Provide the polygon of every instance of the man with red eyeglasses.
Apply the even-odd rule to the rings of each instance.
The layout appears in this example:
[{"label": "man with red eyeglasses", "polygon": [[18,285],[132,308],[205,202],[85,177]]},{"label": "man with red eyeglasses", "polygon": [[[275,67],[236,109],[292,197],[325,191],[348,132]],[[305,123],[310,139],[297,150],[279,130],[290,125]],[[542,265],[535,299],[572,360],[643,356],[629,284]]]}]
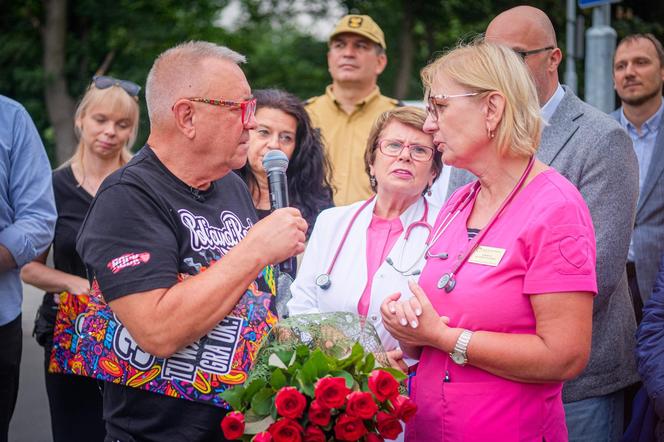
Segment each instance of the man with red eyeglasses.
[{"label": "man with red eyeglasses", "polygon": [[[129,163],[102,183],[78,238],[77,249],[86,266],[94,295],[98,297],[88,322],[82,321],[83,333],[93,344],[80,343],[85,369],[104,380],[104,416],[108,441],[222,441],[220,422],[226,412],[219,397],[221,386],[244,380],[261,339],[276,320],[272,310],[273,272],[270,266],[303,251],[307,225],[296,208],[279,209],[258,223],[249,192],[240,178],[230,171],[243,167],[247,157],[249,130],[255,128],[255,99],[239,65],[245,58],[230,49],[205,42],[187,42],[166,51],[157,58],[147,78],[146,95],[151,131],[146,145]],[[85,335],[87,323],[95,328]]]}]

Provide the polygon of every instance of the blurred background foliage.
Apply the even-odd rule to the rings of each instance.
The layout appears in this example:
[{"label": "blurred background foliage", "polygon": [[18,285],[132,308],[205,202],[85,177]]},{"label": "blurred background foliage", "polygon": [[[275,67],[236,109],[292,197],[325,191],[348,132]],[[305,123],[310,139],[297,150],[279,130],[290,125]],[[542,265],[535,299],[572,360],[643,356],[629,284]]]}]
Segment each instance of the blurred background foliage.
[{"label": "blurred background foliage", "polygon": [[[422,94],[418,71],[437,53],[452,46],[460,39],[471,37],[483,31],[488,23],[497,13],[515,5],[526,3],[543,9],[551,18],[558,33],[558,44],[565,49],[565,0],[516,1],[512,0],[336,0],[120,0],[0,0],[0,93],[21,102],[29,111],[41,133],[52,164],[56,166],[68,158],[74,146],[72,113],[75,105],[96,72],[144,84],[147,73],[155,57],[165,49],[185,40],[204,39],[228,46],[246,55],[249,62],[244,68],[252,88],[278,87],[291,91],[303,99],[320,94],[329,82],[326,61],[326,36],[335,20],[348,12],[370,14],[386,32],[389,65],[378,81],[383,93],[402,99],[419,100]],[[612,7],[612,26],[618,31],[618,38],[633,32],[651,32],[664,41],[664,2],[653,0],[624,0]],[[148,129],[145,106],[142,101],[142,121],[137,147],[147,138]],[[577,10],[585,19],[586,27],[591,24],[590,10]],[[583,62],[576,62],[582,92]]]}]

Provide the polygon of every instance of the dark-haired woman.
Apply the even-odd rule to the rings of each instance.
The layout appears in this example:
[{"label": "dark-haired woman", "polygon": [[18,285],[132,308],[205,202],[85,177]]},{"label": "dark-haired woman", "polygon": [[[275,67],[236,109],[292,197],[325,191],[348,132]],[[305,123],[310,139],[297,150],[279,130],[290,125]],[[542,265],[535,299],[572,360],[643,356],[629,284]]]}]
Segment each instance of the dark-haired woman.
[{"label": "dark-haired woman", "polygon": [[309,117],[299,99],[290,93],[276,89],[254,90],[254,95],[257,100],[256,120],[258,126],[251,132],[248,160],[244,168],[237,171],[247,184],[259,217],[263,218],[270,213],[270,203],[267,176],[262,164],[263,156],[270,150],[281,150],[289,159],[287,174],[290,205],[300,210],[309,226],[307,239],[311,232],[317,216],[323,210],[332,206],[332,193],[329,181],[329,168],[318,132],[313,129]]}]

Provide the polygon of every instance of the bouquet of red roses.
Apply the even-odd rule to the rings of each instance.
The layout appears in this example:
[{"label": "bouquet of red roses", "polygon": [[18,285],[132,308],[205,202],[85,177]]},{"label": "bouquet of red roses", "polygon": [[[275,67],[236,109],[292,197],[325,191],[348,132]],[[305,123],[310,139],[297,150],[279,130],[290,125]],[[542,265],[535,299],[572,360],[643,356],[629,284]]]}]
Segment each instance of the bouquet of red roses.
[{"label": "bouquet of red roses", "polygon": [[[416,411],[415,403],[400,393],[400,382],[407,377],[404,373],[390,368],[378,367],[373,353],[367,351],[358,342],[345,346],[342,339],[337,339],[312,350],[309,345],[301,344],[293,348],[276,344],[270,345],[267,350],[267,375],[252,379],[245,384],[225,391],[222,396],[233,409],[220,423],[226,439],[260,442],[270,441],[283,442],[369,441],[373,442],[396,438],[403,432],[403,425]],[[340,357],[335,351],[345,347],[348,351]]]}]

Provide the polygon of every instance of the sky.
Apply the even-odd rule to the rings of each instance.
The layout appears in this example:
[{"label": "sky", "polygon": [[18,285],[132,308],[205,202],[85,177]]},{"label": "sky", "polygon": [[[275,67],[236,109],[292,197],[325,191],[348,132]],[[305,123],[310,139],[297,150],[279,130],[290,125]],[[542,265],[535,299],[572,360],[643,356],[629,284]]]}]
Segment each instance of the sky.
[{"label": "sky", "polygon": [[[328,2],[328,8],[326,16],[322,18],[315,18],[307,12],[307,0],[295,0],[294,4],[295,10],[300,12],[294,14],[291,20],[296,25],[321,41],[325,41],[333,29],[337,21],[345,14],[345,10],[338,2],[333,0]],[[219,20],[217,21],[218,25],[225,29],[232,30],[246,18],[239,0],[231,0],[228,6],[221,11]]]}]

